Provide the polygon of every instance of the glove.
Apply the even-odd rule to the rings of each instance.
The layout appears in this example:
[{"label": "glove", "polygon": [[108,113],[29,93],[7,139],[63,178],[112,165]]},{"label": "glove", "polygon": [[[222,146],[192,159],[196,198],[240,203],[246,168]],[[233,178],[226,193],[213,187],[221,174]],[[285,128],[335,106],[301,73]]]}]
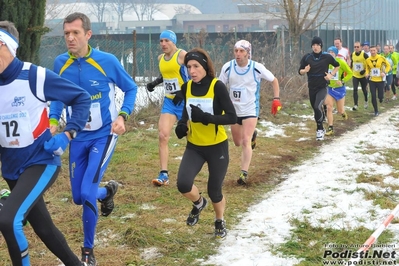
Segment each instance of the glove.
[{"label": "glove", "polygon": [[146,87],[149,92],[153,92],[155,87],[159,84],[163,82],[163,78],[161,74],[159,77],[150,83],[147,84]]},{"label": "glove", "polygon": [[272,103],[271,112],[274,116],[277,114],[277,113],[282,107],[281,103],[279,99],[274,99]]},{"label": "glove", "polygon": [[149,82],[146,86],[146,87],[149,92],[153,92],[155,87],[157,86],[152,82],[150,84]]},{"label": "glove", "polygon": [[365,70],[363,70],[359,72],[361,74],[359,75],[364,75],[365,74]]},{"label": "glove", "polygon": [[60,156],[63,154],[67,147],[69,143],[69,139],[65,133],[61,133],[54,136],[48,141],[47,140],[44,144],[44,148],[48,153]]},{"label": "glove", "polygon": [[177,106],[179,105],[183,102],[184,98],[183,95],[181,91],[178,91],[173,93],[175,95],[172,101],[176,107]]},{"label": "glove", "polygon": [[200,122],[205,125],[208,125],[211,119],[212,115],[209,113],[204,112],[198,107],[192,104],[190,104],[191,110],[191,121],[194,122]]},{"label": "glove", "polygon": [[185,123],[181,123],[177,125],[175,129],[176,137],[177,135],[178,139],[182,139],[183,137],[187,136],[188,127],[187,126]]}]

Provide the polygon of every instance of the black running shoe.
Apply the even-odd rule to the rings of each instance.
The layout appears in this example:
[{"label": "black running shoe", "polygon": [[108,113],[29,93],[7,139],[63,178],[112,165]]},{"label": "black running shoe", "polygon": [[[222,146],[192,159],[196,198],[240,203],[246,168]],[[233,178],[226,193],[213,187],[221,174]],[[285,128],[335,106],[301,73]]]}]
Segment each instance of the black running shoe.
[{"label": "black running shoe", "polygon": [[107,190],[107,195],[103,200],[99,200],[101,204],[101,215],[106,217],[107,216],[111,214],[114,208],[114,203],[113,199],[118,189],[118,184],[116,181],[112,180],[108,182],[108,183],[105,187]]},{"label": "black running shoe", "polygon": [[192,226],[194,226],[199,220],[199,216],[201,212],[204,208],[206,208],[208,202],[207,201],[204,197],[202,197],[203,201],[202,206],[199,208],[198,208],[195,206],[194,205],[186,221],[186,224]]},{"label": "black running shoe", "polygon": [[243,172],[241,172],[239,178],[237,180],[237,184],[242,185],[246,185],[247,183],[248,178],[248,174],[246,174]]},{"label": "black running shoe", "polygon": [[256,144],[257,130],[255,128],[255,130],[252,137],[251,142],[252,151],[254,148],[255,150]]},{"label": "black running shoe", "polygon": [[96,260],[94,256],[93,249],[81,247],[82,253],[82,257],[81,261],[87,265],[88,266],[96,266]]},{"label": "black running shoe", "polygon": [[220,219],[217,219],[215,222],[215,237],[218,238],[223,238],[227,235],[226,224],[225,226],[225,221]]}]

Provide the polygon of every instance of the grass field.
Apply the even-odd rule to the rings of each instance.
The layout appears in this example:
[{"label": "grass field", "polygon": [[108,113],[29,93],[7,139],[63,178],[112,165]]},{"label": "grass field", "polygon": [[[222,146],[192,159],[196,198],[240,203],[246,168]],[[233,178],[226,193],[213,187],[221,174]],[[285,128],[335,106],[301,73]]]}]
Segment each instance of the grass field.
[{"label": "grass field", "polygon": [[[110,217],[99,217],[96,238],[95,254],[99,265],[138,265],[142,266],[175,265],[200,265],[199,260],[215,253],[220,240],[213,239],[213,229],[214,214],[212,208],[207,208],[201,215],[200,223],[191,228],[184,223],[191,208],[191,203],[179,194],[175,184],[179,163],[185,147],[185,139],[178,140],[173,133],[169,143],[170,152],[169,169],[171,182],[170,186],[158,188],[152,185],[151,180],[157,176],[159,170],[157,120],[159,111],[150,107],[128,122],[128,132],[121,137],[112,160],[104,177],[103,182],[113,179],[119,182],[120,188],[115,197],[116,206]],[[259,123],[258,128],[260,132],[249,172],[251,182],[245,187],[235,185],[240,169],[240,149],[230,141],[230,163],[224,186],[224,193],[227,199],[226,219],[228,228],[240,221],[240,216],[250,205],[259,201],[261,197],[281,182],[292,167],[311,157],[324,142],[315,142],[315,124],[312,118],[313,113],[306,98],[293,102],[285,102],[283,96],[283,109],[275,118],[269,114],[270,98],[264,100],[260,121],[266,120],[283,129],[284,136],[265,137],[268,128]],[[55,223],[65,235],[71,247],[79,256],[83,238],[81,218],[81,207],[72,204],[67,169],[67,154],[64,154],[63,169],[58,179],[44,196]],[[353,104],[352,91],[348,91],[346,107],[350,118],[345,121],[335,115],[335,136],[326,139],[324,143],[373,119],[372,107],[365,111],[361,108],[355,112],[350,110]],[[56,259],[34,234],[32,228],[28,226],[25,230],[30,246],[31,265],[59,265]],[[292,221],[298,229],[296,235],[306,235],[309,240],[328,234],[333,235],[338,242],[349,234],[356,234],[359,239],[364,240],[370,231],[339,231],[329,232],[312,228],[302,221]],[[279,249],[285,254],[302,257],[304,252],[295,242],[289,241]],[[196,179],[196,184],[206,197],[207,166],[203,170]],[[4,239],[0,237],[0,266],[10,264]],[[390,108],[396,108],[398,102],[391,101],[381,104],[380,113]],[[308,261],[302,265],[315,265],[314,253],[310,248]],[[5,187],[5,181],[0,181],[0,187]],[[359,99],[362,105],[362,94]],[[393,157],[398,156],[391,151]]]}]

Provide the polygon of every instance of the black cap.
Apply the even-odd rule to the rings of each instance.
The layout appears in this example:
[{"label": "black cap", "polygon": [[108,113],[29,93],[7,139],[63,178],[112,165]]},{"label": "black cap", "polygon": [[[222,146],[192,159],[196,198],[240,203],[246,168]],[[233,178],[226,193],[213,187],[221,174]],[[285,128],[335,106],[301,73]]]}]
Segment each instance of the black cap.
[{"label": "black cap", "polygon": [[323,47],[323,43],[321,38],[317,36],[313,37],[311,44],[312,47],[314,44],[317,44],[321,46],[322,47]]}]

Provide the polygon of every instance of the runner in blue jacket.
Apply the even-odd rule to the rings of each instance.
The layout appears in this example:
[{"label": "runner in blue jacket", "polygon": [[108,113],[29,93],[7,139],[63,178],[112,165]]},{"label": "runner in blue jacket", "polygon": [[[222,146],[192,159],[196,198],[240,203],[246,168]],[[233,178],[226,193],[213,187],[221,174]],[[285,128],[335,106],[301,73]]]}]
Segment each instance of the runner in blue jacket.
[{"label": "runner in blue jacket", "polygon": [[[28,243],[23,231],[23,221],[27,219],[35,232],[50,250],[54,254],[67,266],[85,265],[69,248],[63,235],[55,226],[47,209],[43,195],[56,179],[60,170],[60,156],[66,148],[71,138],[69,131],[80,132],[84,126],[89,114],[90,96],[86,91],[67,80],[60,77],[51,71],[27,62],[20,61],[16,56],[19,34],[14,24],[8,21],[0,21],[0,89],[2,93],[0,100],[0,155],[2,175],[12,192],[3,204],[0,213],[0,230],[5,239],[10,256],[13,265],[31,265],[29,256]],[[65,131],[52,137],[49,129],[48,110],[47,101],[61,100],[72,107],[74,111],[66,126]]]},{"label": "runner in blue jacket", "polygon": [[[77,204],[83,206],[83,219],[84,240],[82,250],[82,261],[86,262],[89,266],[97,264],[93,252],[95,232],[98,216],[97,198],[101,203],[101,216],[107,216],[114,210],[114,203],[113,198],[118,188],[118,183],[112,180],[104,187],[98,187],[113,154],[118,136],[126,132],[125,123],[133,110],[137,92],[137,86],[133,80],[123,68],[115,56],[92,48],[88,42],[92,35],[90,19],[84,14],[76,12],[67,16],[64,20],[64,35],[68,51],[55,59],[54,66],[55,72],[85,89],[91,96],[91,102],[90,115],[82,132],[74,136],[69,149],[70,169],[70,178],[73,200]],[[54,133],[64,106],[64,102],[52,102],[50,108],[50,121]],[[115,100],[115,91],[117,85],[124,93],[124,100],[119,113],[116,107]],[[67,111],[67,120],[76,111],[68,106]]]}]

